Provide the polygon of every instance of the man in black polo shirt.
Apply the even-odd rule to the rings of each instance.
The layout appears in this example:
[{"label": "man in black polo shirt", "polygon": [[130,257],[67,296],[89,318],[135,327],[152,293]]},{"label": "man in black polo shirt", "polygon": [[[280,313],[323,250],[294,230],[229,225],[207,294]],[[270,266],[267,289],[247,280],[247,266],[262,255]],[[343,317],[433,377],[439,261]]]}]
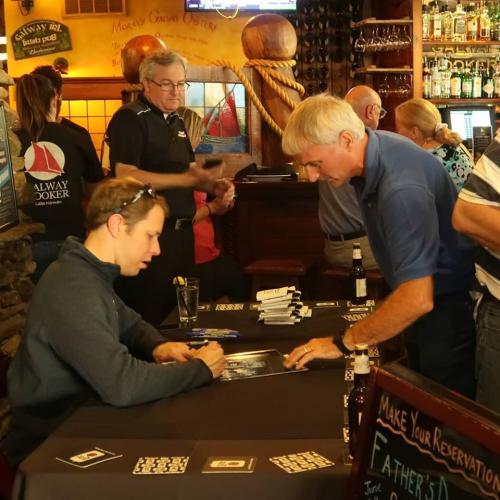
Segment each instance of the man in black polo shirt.
[{"label": "man in black polo shirt", "polygon": [[220,194],[230,187],[229,181],[213,181],[210,172],[190,165],[194,160],[194,154],[182,120],[176,111],[184,103],[185,91],[187,87],[185,61],[181,56],[173,52],[157,52],[145,58],[140,67],[140,78],[144,90],[137,101],[125,105],[116,112],[109,125],[107,135],[110,148],[111,173],[117,177],[130,176],[151,185],[167,200],[170,210],[170,216],[166,221],[160,238],[161,256],[153,261],[151,266],[135,278],[123,278],[117,285],[117,291],[128,305],[140,313],[149,322],[158,325],[175,305],[176,301],[172,280],[175,275],[192,275],[194,268],[194,243],[192,227],[192,219],[195,213],[193,187],[203,190],[215,190]]}]

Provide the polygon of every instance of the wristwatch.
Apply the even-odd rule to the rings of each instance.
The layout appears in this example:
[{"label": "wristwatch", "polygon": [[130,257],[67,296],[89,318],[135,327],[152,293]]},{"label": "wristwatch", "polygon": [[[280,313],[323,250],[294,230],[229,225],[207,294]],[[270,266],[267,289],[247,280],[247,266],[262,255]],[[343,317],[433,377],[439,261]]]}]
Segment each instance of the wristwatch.
[{"label": "wristwatch", "polygon": [[339,336],[341,337],[333,337],[332,340],[333,344],[337,347],[342,354],[346,356],[350,356],[352,353],[352,351],[348,349],[343,340],[343,336]]}]

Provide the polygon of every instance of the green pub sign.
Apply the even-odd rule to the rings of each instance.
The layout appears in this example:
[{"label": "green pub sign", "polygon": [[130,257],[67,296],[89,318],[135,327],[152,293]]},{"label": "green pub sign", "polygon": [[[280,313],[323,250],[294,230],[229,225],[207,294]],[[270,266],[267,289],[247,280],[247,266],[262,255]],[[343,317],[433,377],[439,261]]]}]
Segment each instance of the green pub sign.
[{"label": "green pub sign", "polygon": [[25,24],[15,31],[11,38],[14,55],[16,60],[33,57],[41,56],[53,53],[71,50],[71,44],[70,35],[68,27],[57,21],[51,20],[37,20]]}]

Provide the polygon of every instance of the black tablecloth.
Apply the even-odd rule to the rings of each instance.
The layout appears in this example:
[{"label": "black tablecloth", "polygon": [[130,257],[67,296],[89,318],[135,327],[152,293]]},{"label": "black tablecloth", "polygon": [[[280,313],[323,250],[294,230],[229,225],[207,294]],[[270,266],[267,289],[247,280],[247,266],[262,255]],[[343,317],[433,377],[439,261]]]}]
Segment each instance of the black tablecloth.
[{"label": "black tablecloth", "polygon": [[[343,396],[346,392],[344,359],[331,362],[321,362],[310,371],[227,382],[217,381],[208,386],[167,399],[129,408],[116,408],[92,402],[78,410],[21,465],[16,480],[14,499],[39,500],[72,499],[176,499],[191,500],[214,499],[263,499],[296,500],[341,498],[349,467],[343,464],[347,452],[341,436],[344,419]],[[257,312],[247,308],[244,312],[200,312],[200,326],[237,328],[242,334],[242,338],[224,344],[225,352],[238,352],[272,347],[286,353],[306,337],[331,334],[330,328],[344,328],[340,308],[315,309],[312,317],[301,324],[285,327],[260,326],[255,321]],[[333,467],[292,474],[287,473],[269,461],[269,457],[314,450],[337,464]],[[184,455],[190,457],[185,474],[133,476],[132,469],[140,456],[171,456]],[[258,461],[252,474],[201,474],[203,465],[209,456],[256,456]],[[85,469],[79,469],[56,460],[55,456],[63,456],[95,445],[125,456]],[[179,330],[167,330],[168,338],[182,338],[186,332]]]}]

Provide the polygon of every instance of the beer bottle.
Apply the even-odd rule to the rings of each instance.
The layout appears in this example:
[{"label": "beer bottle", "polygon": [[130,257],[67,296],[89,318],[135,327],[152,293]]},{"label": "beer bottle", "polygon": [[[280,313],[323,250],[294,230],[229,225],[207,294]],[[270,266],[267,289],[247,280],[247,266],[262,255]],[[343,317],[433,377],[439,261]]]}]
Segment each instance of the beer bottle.
[{"label": "beer bottle", "polygon": [[356,453],[360,426],[364,404],[367,397],[367,390],[368,378],[370,370],[368,348],[368,344],[356,344],[354,354],[355,354],[354,363],[354,385],[348,397],[348,411],[349,433],[349,451],[351,456],[354,457]]},{"label": "beer bottle", "polygon": [[353,252],[352,275],[352,302],[358,304],[366,302],[367,296],[367,291],[366,274],[362,262],[362,255],[360,245],[359,243],[353,243]]}]

